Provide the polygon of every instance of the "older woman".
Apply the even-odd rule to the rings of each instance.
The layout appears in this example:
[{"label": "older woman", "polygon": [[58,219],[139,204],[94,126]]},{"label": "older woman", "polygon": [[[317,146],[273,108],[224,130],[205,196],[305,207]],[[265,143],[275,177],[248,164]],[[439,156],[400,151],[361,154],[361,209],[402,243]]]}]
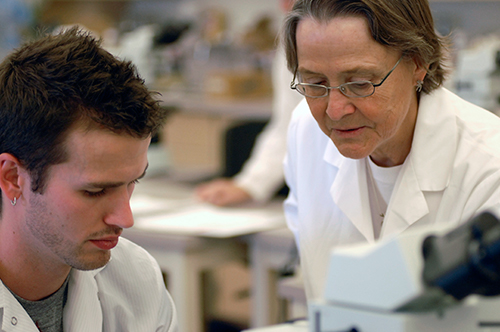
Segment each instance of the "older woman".
[{"label": "older woman", "polygon": [[435,33],[431,14],[427,0],[299,0],[285,22],[284,39],[289,69],[296,75],[291,87],[306,97],[295,112],[289,131],[288,151],[285,163],[286,180],[291,190],[285,204],[287,221],[297,239],[308,299],[322,296],[330,248],[360,242],[370,242],[405,231],[410,228],[439,223],[459,224],[481,210],[500,202],[500,119],[491,113],[461,99],[441,86],[444,79],[445,40]]}]

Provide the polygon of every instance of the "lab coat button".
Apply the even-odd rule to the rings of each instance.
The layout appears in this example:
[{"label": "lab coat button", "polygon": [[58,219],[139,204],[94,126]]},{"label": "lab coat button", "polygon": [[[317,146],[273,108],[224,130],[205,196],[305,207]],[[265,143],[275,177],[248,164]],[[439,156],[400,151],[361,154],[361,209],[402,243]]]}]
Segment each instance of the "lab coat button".
[{"label": "lab coat button", "polygon": [[19,320],[15,317],[12,317],[11,320],[11,324],[15,326],[16,324],[17,326],[18,321]]}]

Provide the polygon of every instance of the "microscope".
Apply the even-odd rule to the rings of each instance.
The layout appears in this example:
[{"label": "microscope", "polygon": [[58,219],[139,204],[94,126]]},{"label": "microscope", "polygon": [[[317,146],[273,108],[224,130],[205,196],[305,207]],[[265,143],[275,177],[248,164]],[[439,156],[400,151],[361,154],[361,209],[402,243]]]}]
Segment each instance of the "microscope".
[{"label": "microscope", "polygon": [[500,298],[495,298],[500,292],[500,232],[500,209],[480,213],[465,223],[454,228],[440,226],[411,230],[394,237],[382,240],[375,244],[367,244],[346,248],[337,248],[332,251],[323,298],[309,302],[309,332],[481,332],[500,331]]}]

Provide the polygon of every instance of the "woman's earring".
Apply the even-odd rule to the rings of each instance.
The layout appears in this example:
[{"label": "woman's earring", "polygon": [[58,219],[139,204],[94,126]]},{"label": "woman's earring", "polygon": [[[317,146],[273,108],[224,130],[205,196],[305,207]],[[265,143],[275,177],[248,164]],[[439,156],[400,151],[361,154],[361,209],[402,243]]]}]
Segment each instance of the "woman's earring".
[{"label": "woman's earring", "polygon": [[419,80],[418,79],[416,86],[416,90],[417,92],[421,92],[423,87],[423,81]]},{"label": "woman's earring", "polygon": [[17,204],[17,197],[14,197],[12,201],[11,199],[11,205],[14,206]]}]

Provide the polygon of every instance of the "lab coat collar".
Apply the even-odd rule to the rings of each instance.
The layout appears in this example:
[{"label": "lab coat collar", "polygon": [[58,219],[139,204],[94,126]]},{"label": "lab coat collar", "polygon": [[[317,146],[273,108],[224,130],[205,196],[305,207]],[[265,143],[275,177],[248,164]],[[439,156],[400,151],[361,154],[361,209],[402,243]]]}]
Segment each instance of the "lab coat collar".
[{"label": "lab coat collar", "polygon": [[429,208],[423,192],[420,188],[419,181],[413,162],[409,158],[402,168],[397,180],[386,212],[384,224],[381,230],[381,237],[385,237],[391,235],[397,235],[414,223],[429,213]]},{"label": "lab coat collar", "polygon": [[414,134],[414,138],[410,154],[409,159],[413,165],[411,169],[414,171],[420,190],[425,191],[443,191],[449,184],[453,167],[453,163],[458,143],[458,129],[456,121],[450,121],[450,118],[455,116],[452,102],[453,94],[444,88],[441,88],[434,91],[430,95],[424,94],[421,96],[418,116]]},{"label": "lab coat collar", "polygon": [[103,322],[103,318],[101,306],[99,298],[98,288],[95,276],[107,266],[98,269],[90,271],[83,271],[72,269],[69,282],[68,298],[64,310],[64,331],[72,332],[83,331],[102,331]]},{"label": "lab coat collar", "polygon": [[424,93],[421,98],[411,151],[404,164],[395,186],[388,208],[385,223],[380,235],[385,236],[398,234],[430,212],[424,193],[442,191],[449,185],[458,142],[458,129],[455,121],[449,121],[454,116],[453,103],[449,102],[452,95],[448,90],[441,88],[428,95]]},{"label": "lab coat collar", "polygon": [[[442,87],[429,95],[423,94],[420,103],[411,151],[401,170],[390,202],[382,231],[383,236],[399,233],[430,212],[426,202],[423,191],[437,191],[444,190],[449,183],[457,142],[458,131],[454,121],[449,121],[452,111],[449,100],[451,93]],[[330,189],[330,193],[335,203],[369,242],[374,241],[373,226],[371,222],[371,218],[366,177],[366,159],[355,160],[342,157],[340,153],[333,144],[327,144],[324,155],[324,160],[336,168],[338,172]]]},{"label": "lab coat collar", "polygon": [[7,288],[0,279],[0,331],[12,331],[16,330],[21,331],[38,331],[38,329],[35,325],[31,318],[22,306],[17,300],[8,288]]},{"label": "lab coat collar", "polygon": [[[107,267],[104,267],[90,271],[80,271],[73,268],[71,272],[68,287],[68,295],[67,302],[64,308],[63,320],[64,330],[69,332],[90,331],[102,331],[103,319],[97,284],[95,278],[97,274]],[[16,328],[21,331],[38,331],[34,323],[21,305],[0,279],[0,331],[5,331],[4,327],[9,326],[12,320],[16,320]]]},{"label": "lab coat collar", "polygon": [[[366,159],[357,160],[346,158],[339,158],[340,153],[331,143],[327,149],[324,156],[325,160],[329,160],[332,165],[338,168],[338,172],[330,189],[330,193],[335,203],[368,241],[374,242],[374,234],[371,219],[366,177]],[[336,158],[333,156],[337,154]]]}]

